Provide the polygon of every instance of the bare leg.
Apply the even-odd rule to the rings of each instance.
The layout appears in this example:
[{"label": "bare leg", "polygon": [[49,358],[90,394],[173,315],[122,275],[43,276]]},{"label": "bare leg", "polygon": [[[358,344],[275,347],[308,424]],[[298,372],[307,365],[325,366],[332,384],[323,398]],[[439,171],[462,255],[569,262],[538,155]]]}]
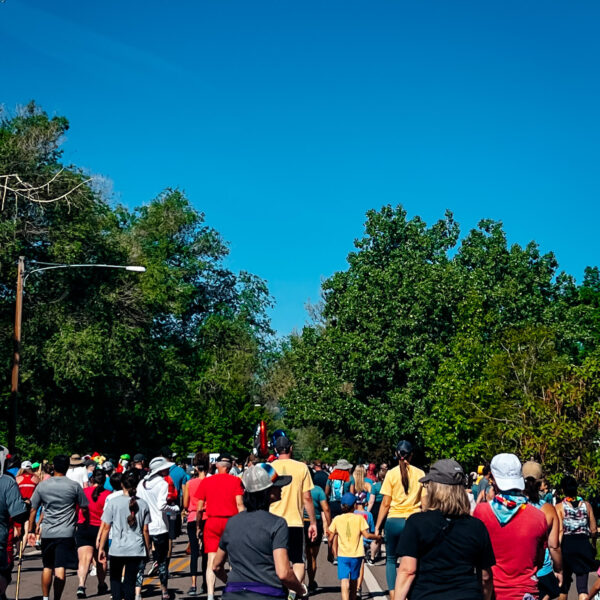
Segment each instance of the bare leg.
[{"label": "bare leg", "polygon": [[360,572],[358,580],[356,580],[356,589],[360,589],[361,588],[364,576],[364,570],[365,566],[364,564],[364,560],[362,560],[361,563]]},{"label": "bare leg", "polygon": [[42,594],[44,597],[48,597],[50,592],[53,576],[53,570],[49,568],[44,568],[42,572],[41,582],[42,590]]},{"label": "bare leg", "polygon": [[342,600],[350,600],[350,580],[348,579],[342,579],[341,582],[341,596]]},{"label": "bare leg", "polygon": [[295,563],[292,565],[292,569],[298,580],[298,581],[302,583],[304,579],[305,573],[305,567],[304,563]]},{"label": "bare leg", "polygon": [[316,577],[317,565],[317,559],[320,548],[319,546],[308,546],[307,566],[308,584],[310,585],[314,583]]},{"label": "bare leg", "polygon": [[105,580],[107,569],[107,560],[101,561],[98,560],[98,552],[94,548],[94,559],[96,563],[97,571],[97,575],[98,583],[101,584],[105,582]]},{"label": "bare leg", "polygon": [[79,561],[78,566],[78,576],[79,586],[85,587],[89,569],[90,565],[93,555],[94,550],[92,546],[83,546],[78,549],[78,557]]},{"label": "bare leg", "polygon": [[213,570],[213,562],[217,552],[209,552],[208,554],[207,569],[205,574],[205,578],[207,586],[207,595],[214,598],[214,595],[216,578],[215,574]]}]

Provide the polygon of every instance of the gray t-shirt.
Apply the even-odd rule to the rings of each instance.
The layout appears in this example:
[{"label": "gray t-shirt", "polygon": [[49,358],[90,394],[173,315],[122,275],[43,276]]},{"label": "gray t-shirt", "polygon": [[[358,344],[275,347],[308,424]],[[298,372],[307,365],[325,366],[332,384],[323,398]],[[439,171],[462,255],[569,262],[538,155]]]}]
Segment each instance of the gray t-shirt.
[{"label": "gray t-shirt", "polygon": [[6,568],[6,563],[7,559],[6,552],[9,529],[9,519],[15,517],[27,511],[27,507],[22,498],[18,486],[12,476],[3,474],[0,478],[0,568]]},{"label": "gray t-shirt", "polygon": [[231,568],[228,578],[228,582],[253,582],[265,584],[279,588],[283,587],[276,573],[273,556],[273,550],[280,548],[287,548],[288,542],[288,527],[286,521],[282,518],[263,510],[249,512],[243,511],[230,518],[227,523],[219,545],[228,555]]},{"label": "gray t-shirt", "polygon": [[42,538],[68,538],[74,535],[77,518],[77,507],[84,508],[88,506],[88,501],[81,486],[65,476],[56,476],[43,481],[37,486],[31,499],[32,509],[37,510],[39,506],[43,506]]},{"label": "gray t-shirt", "polygon": [[143,527],[150,523],[150,513],[148,505],[143,499],[137,499],[138,511],[136,515],[137,524],[135,529],[131,528],[127,521],[130,514],[130,497],[126,495],[111,498],[111,502],[106,502],[101,520],[111,526],[112,540],[108,555],[120,557],[143,557],[147,554],[143,538]]}]

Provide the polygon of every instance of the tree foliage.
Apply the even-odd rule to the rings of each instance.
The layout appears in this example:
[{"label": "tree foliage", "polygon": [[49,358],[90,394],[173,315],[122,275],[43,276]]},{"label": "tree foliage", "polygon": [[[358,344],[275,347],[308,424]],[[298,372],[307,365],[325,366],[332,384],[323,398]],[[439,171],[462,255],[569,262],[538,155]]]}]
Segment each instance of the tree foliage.
[{"label": "tree foliage", "polygon": [[[9,190],[0,209],[0,333],[3,339],[1,359],[6,375],[10,372],[17,258],[24,255],[28,271],[38,266],[33,262],[131,264],[146,266],[144,275],[115,269],[60,269],[28,275],[25,291],[19,414],[19,446],[30,451],[57,448],[84,450],[99,448],[106,452],[148,450],[173,441],[178,451],[215,450],[247,451],[253,428],[263,412],[255,407],[262,353],[268,347],[271,333],[266,311],[271,302],[265,282],[248,273],[234,273],[223,266],[228,246],[179,189],[167,189],[156,198],[133,210],[109,204],[76,166],[62,164],[60,144],[69,123],[62,117],[51,118],[32,104],[15,116],[5,116],[0,122],[0,174],[18,174],[21,180],[42,189],[34,199],[26,200]],[[2,393],[4,411],[9,389],[7,376]]]}]

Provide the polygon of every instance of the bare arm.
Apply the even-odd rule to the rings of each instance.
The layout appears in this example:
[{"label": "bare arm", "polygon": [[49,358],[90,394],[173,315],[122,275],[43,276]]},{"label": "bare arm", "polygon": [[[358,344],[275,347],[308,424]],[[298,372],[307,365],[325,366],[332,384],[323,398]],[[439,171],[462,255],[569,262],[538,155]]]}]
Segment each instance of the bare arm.
[{"label": "bare arm", "polygon": [[290,565],[287,548],[278,548],[273,550],[273,558],[274,560],[276,573],[280,580],[283,586],[295,592],[300,596],[304,596],[307,595],[307,589],[303,584],[299,582]]},{"label": "bare arm", "polygon": [[310,491],[305,491],[307,492],[303,492],[303,499],[304,507],[308,515],[310,524],[308,530],[308,536],[311,541],[315,541],[317,534],[317,530],[315,512],[314,505]]},{"label": "bare arm", "polygon": [[243,502],[243,496],[241,495],[237,495],[236,498],[236,502],[238,513],[243,511],[245,510],[245,506]]},{"label": "bare arm", "polygon": [[559,519],[556,510],[553,505],[547,503],[542,506],[542,510],[546,517],[548,528],[548,535],[547,544],[553,564],[553,570],[562,577],[563,566],[562,563],[562,556],[559,538]]},{"label": "bare arm", "polygon": [[417,565],[417,559],[413,557],[403,556],[400,562],[397,572],[394,596],[394,600],[406,600],[411,586],[416,575]]},{"label": "bare arm", "polygon": [[320,502],[321,509],[323,514],[324,530],[326,532],[328,531],[329,525],[331,521],[331,514],[328,502],[325,499]]},{"label": "bare arm", "polygon": [[196,516],[196,520],[197,532],[199,535],[200,531],[201,525],[204,509],[205,501],[203,500],[199,500],[197,504]]},{"label": "bare arm", "polygon": [[481,578],[483,593],[483,600],[492,600],[493,590],[493,577],[491,569],[481,569]]},{"label": "bare arm", "polygon": [[391,496],[384,495],[381,504],[376,525],[375,529],[376,533],[381,533],[381,526],[388,514],[391,503]]},{"label": "bare arm", "polygon": [[368,512],[372,512],[372,509],[374,505],[376,495],[372,493],[371,493],[368,504],[366,509]]},{"label": "bare arm", "polygon": [[227,583],[227,573],[225,570],[224,566],[227,556],[226,552],[221,548],[219,547],[215,556],[213,563],[213,570],[215,574],[222,582]]},{"label": "bare arm", "polygon": [[562,504],[558,504],[556,507],[556,510],[559,521],[559,544],[563,543],[562,542],[563,534],[563,521],[564,515],[563,511]]},{"label": "bare arm", "polygon": [[97,547],[98,551],[98,557],[100,561],[104,561],[106,558],[105,548],[111,526],[111,525],[103,521],[102,521],[98,537]]},{"label": "bare arm", "polygon": [[597,533],[597,525],[591,505],[586,501],[585,503],[588,514],[590,530],[591,535],[594,540],[594,546]]},{"label": "bare arm", "polygon": [[186,483],[184,487],[183,500],[183,507],[186,511],[187,510],[189,506],[190,496],[188,487],[189,483],[190,482]]}]

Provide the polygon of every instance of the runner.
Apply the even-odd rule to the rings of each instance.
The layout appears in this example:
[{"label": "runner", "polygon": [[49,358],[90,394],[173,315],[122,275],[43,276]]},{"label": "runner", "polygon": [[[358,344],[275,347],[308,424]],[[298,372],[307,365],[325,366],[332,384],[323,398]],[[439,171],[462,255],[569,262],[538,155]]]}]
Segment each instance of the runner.
[{"label": "runner", "polygon": [[386,566],[386,578],[391,600],[394,600],[396,573],[396,565],[399,555],[397,551],[407,517],[421,510],[421,498],[423,487],[419,480],[426,475],[422,470],[415,467],[410,464],[413,454],[413,448],[410,442],[404,440],[397,443],[396,454],[399,464],[391,470],[387,471],[381,488],[382,500],[376,524],[376,533],[380,535],[385,522]]},{"label": "runner", "polygon": [[596,543],[597,527],[590,504],[577,494],[578,488],[577,482],[572,476],[567,476],[562,480],[561,487],[565,497],[561,503],[557,505],[557,511],[561,524],[562,542],[561,546],[564,566],[563,584],[561,588],[561,600],[567,596],[571,583],[573,573],[576,577],[576,588],[579,595],[579,600],[584,600],[583,596],[587,597],[588,572],[598,569],[598,562],[595,557],[595,547],[590,544],[590,536]]},{"label": "runner", "polygon": [[547,547],[545,551],[544,564],[537,574],[539,594],[540,600],[548,600],[559,596],[563,575],[562,556],[559,539],[560,521],[553,505],[545,502],[541,496],[542,469],[540,463],[529,461],[523,464],[522,470],[525,482],[525,494],[530,504],[541,510],[545,516],[548,528],[548,534]]},{"label": "runner", "polygon": [[204,478],[199,485],[197,495],[198,499],[196,517],[197,532],[201,533],[202,527],[201,523],[204,512],[206,516],[203,534],[204,553],[208,555],[207,566],[205,575],[207,587],[207,600],[214,600],[215,580],[215,573],[213,569],[213,563],[219,547],[219,542],[229,519],[239,512],[244,510],[243,497],[243,491],[240,478],[228,474],[232,466],[232,457],[226,453],[221,453],[218,457],[216,463],[217,474]]},{"label": "runner", "polygon": [[290,439],[284,436],[279,436],[275,442],[275,449],[280,457],[271,463],[278,475],[292,476],[292,482],[282,492],[280,501],[271,504],[270,509],[271,513],[284,518],[288,526],[288,554],[292,564],[292,568],[299,582],[304,581],[305,571],[303,506],[307,513],[309,522],[307,534],[309,540],[314,541],[317,536],[317,527],[313,500],[310,492],[314,487],[307,465],[293,459],[293,447]]},{"label": "runner", "polygon": [[491,542],[485,526],[477,519],[470,516],[470,505],[464,485],[465,476],[462,468],[455,460],[446,459],[435,462],[427,475],[420,479],[421,483],[427,486],[427,509],[423,512],[414,514],[409,517],[400,540],[398,553],[402,556],[396,581],[395,600],[406,600],[410,593],[411,600],[439,599],[458,600],[491,600],[493,593],[491,569],[495,562]]},{"label": "runner", "polygon": [[[367,509],[373,516],[373,521],[377,524],[379,512],[383,498],[381,491],[382,484],[385,477],[385,472],[381,468],[378,472],[376,481],[371,484],[371,492]],[[379,555],[381,547],[381,540],[373,540],[370,545],[370,553],[365,560],[371,565],[374,565]],[[385,520],[381,525],[385,527]]]},{"label": "runner", "polygon": [[[167,501],[168,491],[168,485],[165,479],[173,463],[162,457],[156,457],[151,460],[149,473],[141,480],[137,487],[137,497],[145,501],[149,507],[151,520],[149,527],[149,532],[153,548],[153,559],[156,564],[163,600],[169,600],[168,583],[169,576],[168,569],[169,536],[167,511],[172,510]],[[142,569],[138,574],[139,578],[143,577],[143,564]]]},{"label": "runner", "polygon": [[[271,465],[261,462],[255,466],[246,469],[242,477],[245,490],[243,499],[246,510],[229,519],[219,544],[219,548],[214,561],[214,568],[220,579],[226,583],[222,600],[260,600],[266,598],[285,598],[287,589],[301,597],[307,596],[307,587],[298,581],[290,566],[290,561],[287,550],[288,538],[287,534],[288,528],[284,519],[269,513],[269,505],[280,500],[282,488],[291,484],[292,477],[279,475]],[[232,570],[227,574],[223,566],[228,557]]]},{"label": "runner", "polygon": [[[134,600],[136,596],[136,583],[141,590],[142,580],[139,576],[140,571],[143,575],[145,563],[150,552],[150,537],[149,533],[150,511],[148,504],[136,495],[136,490],[139,480],[137,473],[129,471],[124,473],[121,479],[122,494],[116,497],[111,494],[111,500],[106,502],[102,518],[103,526],[99,544],[100,549],[99,556],[102,561],[106,560],[106,547],[109,534],[112,534],[112,542],[109,548],[111,593],[113,600]],[[141,599],[140,592],[137,600]]]},{"label": "runner", "polygon": [[357,585],[365,553],[363,539],[376,539],[380,536],[368,532],[368,522],[362,516],[354,514],[355,495],[349,492],[342,496],[341,505],[342,514],[333,518],[328,534],[330,551],[337,560],[337,566],[338,578],[341,582],[341,594],[342,600],[356,600],[357,590]]},{"label": "runner", "polygon": [[492,484],[496,493],[492,501],[478,504],[473,515],[484,523],[491,539],[496,565],[492,567],[495,596],[496,600],[522,600],[527,593],[537,598],[538,591],[536,573],[543,564],[544,548],[547,537],[547,529],[546,518],[542,512],[529,504],[523,494],[524,486],[521,463],[514,454],[503,453],[495,456],[491,462]]},{"label": "runner", "polygon": [[[310,492],[314,507],[317,530],[317,535],[313,541],[309,537],[310,519],[305,509],[303,513],[304,523],[304,540],[307,551],[307,562],[308,588],[309,592],[317,592],[318,586],[315,580],[317,568],[317,560],[324,533],[328,528],[331,521],[331,514],[323,488],[315,484],[313,488]],[[313,482],[316,472],[313,476]]]},{"label": "runner", "polygon": [[41,533],[41,544],[43,569],[42,574],[42,590],[43,600],[48,600],[50,589],[54,582],[54,600],[60,600],[65,584],[65,568],[76,568],[77,557],[74,537],[78,506],[85,514],[87,510],[88,500],[81,485],[66,477],[69,466],[69,458],[65,455],[57,455],[53,460],[54,476],[37,485],[31,500],[32,508],[29,518],[29,528],[28,541],[31,546],[35,546],[36,538],[35,518],[38,507],[43,507],[43,525]]},{"label": "runner", "polygon": [[77,598],[86,598],[86,585],[90,564],[94,560],[98,582],[98,595],[106,594],[108,588],[105,582],[106,570],[106,562],[99,559],[98,549],[99,533],[101,522],[101,516],[103,512],[106,499],[111,493],[103,488],[106,480],[106,474],[102,468],[97,468],[91,479],[91,486],[83,490],[87,500],[87,509],[79,511],[77,527],[75,537],[79,562],[78,569],[78,587],[76,592]]},{"label": "runner", "polygon": [[[185,484],[183,496],[183,507],[187,515],[187,528],[190,550],[190,564],[191,586],[188,591],[188,596],[197,596],[198,559],[200,555],[200,538],[198,535],[196,522],[198,498],[198,489],[207,474],[209,466],[209,456],[202,452],[198,452],[194,457],[193,462],[195,476]],[[206,554],[202,552],[202,570],[204,574],[204,581],[202,589],[205,594],[207,590],[206,583]]]},{"label": "runner", "polygon": [[326,488],[326,493],[329,502],[331,513],[333,518],[341,513],[341,498],[346,493],[354,493],[354,479],[349,475],[353,465],[344,459],[340,459],[337,463],[329,476]]}]

